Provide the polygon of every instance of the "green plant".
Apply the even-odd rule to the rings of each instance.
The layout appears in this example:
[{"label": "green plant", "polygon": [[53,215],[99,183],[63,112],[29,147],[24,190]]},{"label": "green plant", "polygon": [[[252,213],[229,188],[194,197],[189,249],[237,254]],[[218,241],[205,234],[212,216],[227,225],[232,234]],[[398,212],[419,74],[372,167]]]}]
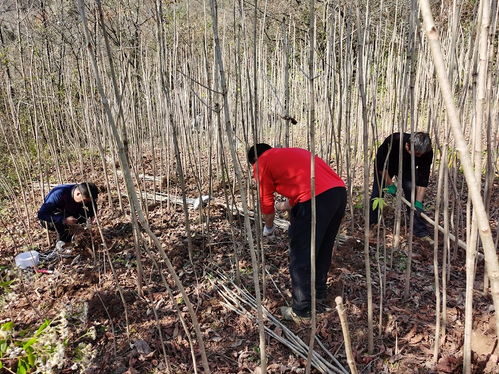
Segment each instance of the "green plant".
[{"label": "green plant", "polygon": [[12,286],[16,279],[10,279],[10,278],[7,266],[0,266],[0,307],[3,307],[3,305],[8,296],[12,291]]},{"label": "green plant", "polygon": [[352,198],[353,200],[354,208],[357,209],[362,209],[363,207],[363,197],[361,194],[355,193],[357,194],[353,194]]},{"label": "green plant", "polygon": [[373,204],[372,209],[375,210],[378,208],[382,210],[386,204],[385,199],[381,197],[377,197],[373,199]]},{"label": "green plant", "polygon": [[255,345],[251,348],[253,353],[249,358],[249,360],[256,363],[257,362],[259,361],[260,351],[260,347],[256,345]]},{"label": "green plant", "polygon": [[47,320],[42,323],[31,337],[23,337],[24,332],[15,333],[13,321],[7,322],[1,325],[0,330],[0,368],[3,368],[3,360],[8,359],[14,359],[16,362],[16,374],[25,374],[34,368],[38,357],[44,353],[36,349],[36,345],[43,333],[50,324],[51,320]]},{"label": "green plant", "polygon": [[13,280],[2,281],[4,280],[0,281],[0,288],[2,291],[2,293],[7,293],[11,291],[11,284],[15,281]]},{"label": "green plant", "polygon": [[[95,351],[92,347],[91,342],[80,342],[75,351],[77,357],[67,357],[67,351],[71,352],[70,337],[80,335],[74,342],[75,343],[82,339],[94,341],[97,333],[95,326],[88,328],[84,325],[87,320],[88,307],[86,303],[81,306],[70,306],[61,312],[51,320],[45,320],[34,332],[32,328],[22,330],[16,329],[13,322],[7,322],[0,326],[0,367],[17,374],[34,373],[45,373],[52,372],[56,369],[61,369],[69,362],[73,362],[72,370],[83,369],[88,367],[95,356]],[[70,333],[70,326],[73,330],[73,334]],[[8,361],[10,367],[5,366]]]},{"label": "green plant", "polygon": [[401,252],[396,252],[394,255],[394,260],[393,267],[400,272],[404,272],[406,270],[407,266],[407,255],[403,252],[399,251]]}]

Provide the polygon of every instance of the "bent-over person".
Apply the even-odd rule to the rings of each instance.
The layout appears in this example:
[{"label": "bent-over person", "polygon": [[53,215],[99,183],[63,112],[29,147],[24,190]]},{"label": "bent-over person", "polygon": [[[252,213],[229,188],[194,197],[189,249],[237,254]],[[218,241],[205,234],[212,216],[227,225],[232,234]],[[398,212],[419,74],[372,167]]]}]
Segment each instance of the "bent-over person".
[{"label": "bent-over person", "polygon": [[[249,149],[248,160],[253,166],[253,176],[259,182],[261,210],[265,224],[262,235],[272,235],[274,230],[275,207],[275,191],[289,200],[276,204],[277,210],[290,210],[290,221],[289,234],[290,242],[289,263],[292,291],[292,307],[282,307],[281,312],[284,318],[298,322],[309,319],[311,314],[311,264],[310,260],[312,207],[311,200],[311,154],[308,150],[297,148],[274,148],[264,143],[259,143]],[[347,197],[345,183],[323,160],[315,155],[316,235],[316,292],[318,305],[326,302],[327,290],[326,281],[332,258],[333,246],[345,209]]]},{"label": "bent-over person", "polygon": [[38,217],[42,226],[51,231],[56,231],[57,235],[57,242],[56,247],[61,248],[72,241],[73,233],[78,229],[78,225],[84,224],[95,216],[98,193],[98,189],[94,183],[87,182],[76,184],[65,184],[54,187],[47,195],[38,212]]},{"label": "bent-over person", "polygon": [[[378,149],[374,163],[374,178],[371,196],[370,225],[377,224],[379,219],[379,207],[374,208],[374,202],[376,198],[382,197],[384,192],[395,195],[397,191],[397,187],[392,178],[395,176],[400,180],[405,197],[410,203],[411,199],[411,190],[413,184],[411,170],[411,135],[408,133],[393,133],[385,139]],[[416,211],[414,215],[414,219],[413,232],[415,237],[425,238],[429,236],[429,232],[426,224],[420,213],[424,211],[424,207],[423,202],[428,184],[433,155],[431,140],[428,133],[420,132],[415,132],[412,138],[414,148],[415,170],[415,198],[414,207]],[[402,162],[401,175],[398,175],[399,171],[400,139],[402,135]]]}]

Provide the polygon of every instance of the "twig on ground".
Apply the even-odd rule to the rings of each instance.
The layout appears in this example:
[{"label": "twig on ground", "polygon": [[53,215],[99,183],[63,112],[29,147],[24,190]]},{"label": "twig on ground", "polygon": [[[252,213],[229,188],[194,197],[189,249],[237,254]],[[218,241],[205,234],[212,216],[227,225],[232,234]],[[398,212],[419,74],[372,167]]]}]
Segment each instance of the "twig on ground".
[{"label": "twig on ground", "polygon": [[[215,269],[214,271],[215,275],[210,281],[217,290],[223,300],[223,304],[230,310],[240,315],[244,315],[253,320],[256,320],[256,301],[252,295],[245,289],[236,285],[236,284],[220,271]],[[265,329],[266,333],[288,347],[299,356],[303,358],[307,357],[308,346],[296,335],[283,324],[264,307],[263,312],[266,324]],[[316,336],[316,339],[334,363],[329,362],[315,351],[312,354],[312,366],[323,373],[332,373],[347,374],[348,372],[332,354],[326,350],[323,345]],[[271,328],[276,327],[282,330],[283,336],[279,335]]]}]

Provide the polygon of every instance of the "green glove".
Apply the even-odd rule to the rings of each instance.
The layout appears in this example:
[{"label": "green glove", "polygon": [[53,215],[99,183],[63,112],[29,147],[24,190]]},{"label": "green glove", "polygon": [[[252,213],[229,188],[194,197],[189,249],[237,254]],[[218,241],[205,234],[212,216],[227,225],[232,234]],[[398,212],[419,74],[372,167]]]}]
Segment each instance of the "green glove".
[{"label": "green glove", "polygon": [[391,184],[384,188],[385,193],[386,192],[392,195],[396,195],[397,190],[397,186],[395,184]]},{"label": "green glove", "polygon": [[414,207],[419,210],[422,211],[424,211],[424,206],[422,202],[416,200],[414,204]]}]

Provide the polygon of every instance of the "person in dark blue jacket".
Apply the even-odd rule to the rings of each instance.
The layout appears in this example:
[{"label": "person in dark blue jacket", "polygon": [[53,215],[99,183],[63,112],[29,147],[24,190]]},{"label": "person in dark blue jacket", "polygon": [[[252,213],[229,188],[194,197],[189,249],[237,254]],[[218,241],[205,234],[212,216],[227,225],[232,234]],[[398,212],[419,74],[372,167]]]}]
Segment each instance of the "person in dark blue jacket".
[{"label": "person in dark blue jacket", "polygon": [[57,245],[61,246],[72,241],[72,236],[77,225],[83,224],[95,216],[98,193],[98,189],[94,183],[87,182],[76,184],[65,184],[54,187],[45,198],[43,203],[38,212],[38,217],[43,227],[49,230],[58,232],[58,241]]}]

